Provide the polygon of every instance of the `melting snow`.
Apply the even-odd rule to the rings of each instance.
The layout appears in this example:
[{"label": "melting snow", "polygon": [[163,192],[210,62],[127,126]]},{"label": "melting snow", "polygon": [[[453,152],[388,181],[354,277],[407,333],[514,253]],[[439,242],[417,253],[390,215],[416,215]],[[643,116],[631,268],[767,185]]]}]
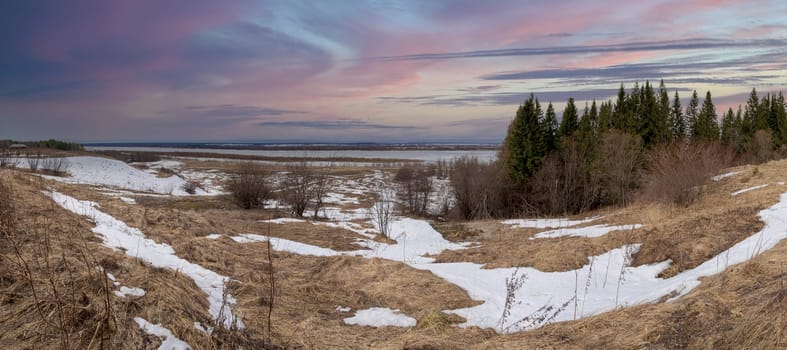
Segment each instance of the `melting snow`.
[{"label": "melting snow", "polygon": [[735,172],[731,172],[711,177],[712,180],[715,181],[720,181],[726,178],[731,177],[742,173],[745,171],[733,171]]},{"label": "melting snow", "polygon": [[305,220],[292,218],[275,218],[277,219],[264,220],[260,220],[257,222],[264,223],[284,224],[287,223],[296,223],[305,222]]},{"label": "melting snow", "polygon": [[[564,272],[543,272],[533,268],[510,268],[484,269],[481,264],[463,262],[457,263],[434,263],[426,254],[436,254],[445,249],[460,249],[464,246],[446,241],[425,221],[407,219],[393,221],[392,233],[398,244],[388,244],[366,241],[370,249],[365,251],[342,252],[279,239],[280,244],[274,244],[274,249],[282,248],[295,253],[328,256],[342,254],[402,261],[417,269],[427,270],[467,291],[470,298],[484,302],[474,307],[446,311],[455,313],[467,319],[463,326],[476,326],[493,328],[499,332],[511,332],[539,327],[552,322],[576,319],[632,305],[657,302],[666,296],[681,297],[700,285],[700,278],[713,275],[733,264],[744,262],[769,249],[787,237],[783,224],[787,214],[787,193],[782,195],[779,203],[760,212],[759,216],[765,224],[764,229],[698,266],[667,279],[657,278],[658,274],[669,266],[669,262],[631,267],[632,255],[639,249],[639,245],[627,245],[590,258],[587,264],[578,269]],[[511,304],[508,317],[502,317],[506,304],[506,280],[517,276],[525,279],[524,286],[513,294],[517,303]],[[265,240],[265,236],[253,235],[254,239]],[[350,322],[360,322],[358,313]],[[359,311],[361,320],[368,315]]]},{"label": "melting snow", "polygon": [[165,328],[160,324],[152,324],[146,320],[140,317],[135,317],[134,320],[145,333],[158,337],[163,341],[158,348],[160,350],[190,350],[191,348],[187,343],[175,337],[169,329]]},{"label": "melting snow", "polygon": [[[227,328],[232,326],[234,319],[230,306],[236,303],[235,299],[231,296],[227,296],[227,305],[222,306],[224,286],[228,278],[177,256],[171,246],[148,239],[140,230],[128,226],[121,221],[97,209],[97,204],[90,201],[82,201],[66,195],[54,192],[44,192],[62,207],[77,214],[89,217],[97,225],[91,230],[102,237],[104,245],[114,249],[119,249],[123,251],[129,256],[138,258],[156,267],[174,269],[193,279],[195,283],[208,297],[210,315],[215,319],[222,319]],[[238,326],[242,327],[242,322],[237,320]]]},{"label": "melting snow", "polygon": [[143,296],[146,294],[145,290],[144,290],[140,288],[130,288],[122,285],[118,291],[114,291],[114,294],[119,297],[124,298],[128,295],[139,297]]},{"label": "melting snow", "polygon": [[413,327],[418,323],[415,319],[404,314],[397,310],[386,308],[375,307],[357,311],[354,317],[344,318],[344,323],[350,325],[356,325],[378,327],[388,326],[405,327]]},{"label": "melting snow", "polygon": [[760,185],[747,188],[731,193],[731,196],[735,196],[754,190],[760,189],[768,186],[768,184],[762,184],[764,185]]},{"label": "melting snow", "polygon": [[554,238],[567,236],[576,237],[586,237],[590,238],[603,236],[610,232],[615,231],[631,230],[641,228],[641,224],[625,225],[611,226],[604,224],[602,225],[596,225],[578,228],[565,228],[542,232],[537,234],[531,239],[538,238]]},{"label": "melting snow", "polygon": [[135,199],[121,196],[122,197],[118,197],[120,200],[128,204],[136,204],[136,203]]},{"label": "melting snow", "polygon": [[595,216],[580,220],[573,220],[565,218],[532,219],[517,219],[505,220],[500,223],[511,225],[516,228],[561,228],[574,226],[594,221],[603,217],[601,216]]},{"label": "melting snow", "polygon": [[[130,166],[122,161],[97,157],[81,156],[79,157],[67,157],[69,177],[45,176],[46,178],[67,183],[96,185],[145,192],[151,192],[161,194],[188,195],[181,187],[187,182],[180,177],[174,176],[166,178],[159,178],[154,175]],[[203,190],[198,189],[197,194],[209,194]]]}]

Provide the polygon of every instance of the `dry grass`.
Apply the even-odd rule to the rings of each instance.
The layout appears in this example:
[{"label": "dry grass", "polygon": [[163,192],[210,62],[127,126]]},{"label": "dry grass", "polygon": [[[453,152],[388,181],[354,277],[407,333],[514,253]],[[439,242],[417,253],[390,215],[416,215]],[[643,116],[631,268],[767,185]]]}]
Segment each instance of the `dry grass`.
[{"label": "dry grass", "polygon": [[[25,259],[44,267],[39,248],[46,232],[62,241],[53,240],[51,260],[71,269],[36,269],[34,282],[45,302],[36,303],[20,269],[13,268],[14,253],[6,243],[0,249],[0,348],[62,348],[56,299],[48,286],[47,271],[54,271],[57,289],[76,294],[78,301],[84,300],[89,317],[69,328],[70,348],[87,348],[96,328],[107,349],[157,348],[159,340],[141,333],[132,319],[137,316],[162,324],[197,349],[230,348],[240,343],[251,349],[270,338],[285,348],[316,349],[470,349],[575,349],[598,348],[646,349],[698,348],[731,349],[735,348],[784,349],[787,330],[787,246],[785,242],[745,264],[733,266],[720,275],[705,278],[697,289],[677,301],[623,309],[571,322],[557,323],[532,331],[501,336],[488,329],[453,327],[463,320],[440,311],[476,305],[463,290],[429,273],[392,261],[354,257],[310,257],[274,251],[272,272],[269,266],[264,243],[239,244],[227,238],[208,240],[204,235],[252,233],[271,235],[338,250],[358,250],[352,242],[359,236],[349,231],[306,223],[280,225],[257,222],[281,214],[273,210],[237,211],[227,199],[219,197],[167,198],[136,196],[138,205],[127,204],[86,187],[49,182],[18,172],[2,172],[0,178],[12,182],[16,209],[30,233],[22,242]],[[774,184],[785,179],[787,162],[775,162],[744,168],[747,173],[708,185],[701,197],[686,208],[638,203],[591,223],[641,223],[648,226],[639,230],[613,233],[597,238],[527,239],[539,231],[511,228],[492,220],[437,226],[449,239],[478,241],[481,247],[440,254],[440,261],[475,261],[491,267],[529,265],[545,271],[563,271],[585,264],[588,257],[634,241],[644,243],[635,263],[643,264],[673,258],[673,267],[664,274],[668,276],[692,267],[761,228],[756,212],[773,204],[787,187]],[[223,338],[207,336],[195,330],[192,322],[211,323],[204,294],[187,278],[175,271],[152,268],[97,243],[87,219],[63,211],[38,191],[46,185],[78,198],[100,202],[102,210],[139,229],[155,241],[170,244],[179,256],[238,281],[231,291],[239,303],[232,309],[243,317],[247,331]],[[342,321],[356,310],[371,307],[396,308],[419,320],[413,329],[346,326]],[[110,307],[105,309],[105,278],[94,269],[99,266],[116,275],[125,286],[144,288],[148,294],[139,298],[110,298]],[[271,271],[276,281],[275,300],[272,317],[272,334],[267,334],[268,290]],[[771,186],[734,197],[730,192],[769,182]],[[334,173],[358,179],[368,170],[345,169]],[[101,329],[102,315],[110,314],[115,326]],[[96,256],[86,264],[80,257],[80,250]],[[336,306],[351,306],[351,313],[337,312]],[[34,306],[46,307],[43,319]]]}]

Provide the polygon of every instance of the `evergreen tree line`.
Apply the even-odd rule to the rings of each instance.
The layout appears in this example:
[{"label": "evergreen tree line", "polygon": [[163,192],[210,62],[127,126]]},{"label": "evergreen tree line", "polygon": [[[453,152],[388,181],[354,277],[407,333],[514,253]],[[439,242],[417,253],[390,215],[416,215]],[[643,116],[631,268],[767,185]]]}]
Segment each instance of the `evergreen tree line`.
[{"label": "evergreen tree line", "polygon": [[654,175],[651,159],[657,151],[679,157],[679,152],[707,157],[722,157],[718,153],[725,149],[735,150],[740,160],[751,153],[787,149],[787,111],[782,93],[766,95],[760,99],[753,88],[746,105],[738,108],[737,112],[730,109],[719,119],[709,90],[701,102],[695,89],[692,94],[687,107],[683,108],[678,91],[670,95],[662,80],[657,88],[647,82],[643,85],[636,84],[628,93],[622,84],[615,101],[591,102],[580,111],[573,98],[568,98],[560,123],[551,101],[544,110],[533,93],[519,106],[503,143],[499,159],[500,165],[507,173],[504,201],[515,212],[528,211],[543,214],[574,213],[607,205],[625,205],[645,180]]}]

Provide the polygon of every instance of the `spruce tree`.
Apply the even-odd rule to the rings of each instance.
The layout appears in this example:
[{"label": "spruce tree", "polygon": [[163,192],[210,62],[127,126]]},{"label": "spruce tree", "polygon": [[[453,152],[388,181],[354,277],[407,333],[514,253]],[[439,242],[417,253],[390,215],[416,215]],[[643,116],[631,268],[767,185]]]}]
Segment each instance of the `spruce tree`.
[{"label": "spruce tree", "polygon": [[726,145],[731,146],[736,145],[738,140],[737,130],[734,112],[730,107],[727,112],[724,116],[722,120],[721,133],[721,142]]},{"label": "spruce tree", "polygon": [[681,140],[685,138],[686,134],[686,127],[679,96],[678,92],[676,89],[671,109],[670,108],[669,120],[668,122],[670,129],[671,140]]},{"label": "spruce tree", "polygon": [[566,137],[570,136],[579,129],[578,112],[576,108],[575,103],[573,98],[569,98],[565,107],[559,129],[559,135],[562,137]]},{"label": "spruce tree", "polygon": [[697,119],[696,126],[694,133],[695,137],[700,140],[714,141],[719,139],[719,127],[716,118],[717,116],[715,111],[715,107],[712,101],[710,91],[708,91]]},{"label": "spruce tree", "polygon": [[540,164],[542,159],[546,153],[546,148],[544,144],[542,126],[540,105],[532,93],[524,104],[519,106],[515,117],[509,126],[508,133],[504,142],[504,152],[502,153],[507,167],[510,178],[517,184],[522,184],[531,177]]},{"label": "spruce tree", "polygon": [[699,101],[698,96],[696,90],[694,90],[688,106],[685,113],[688,127],[688,134],[694,137],[697,133],[697,122],[699,111]]},{"label": "spruce tree", "polygon": [[556,149],[558,144],[558,126],[556,114],[553,106],[551,102],[548,105],[545,116],[543,122],[542,129],[545,147],[545,152],[548,153]]},{"label": "spruce tree", "polygon": [[744,112],[743,121],[743,132],[747,137],[752,136],[757,129],[757,121],[758,117],[757,116],[759,108],[759,99],[757,94],[756,89],[753,88],[747,101]]},{"label": "spruce tree", "polygon": [[620,130],[625,130],[627,126],[626,118],[627,112],[627,95],[623,84],[621,84],[617,95],[617,99],[615,103],[611,121],[609,127]]}]

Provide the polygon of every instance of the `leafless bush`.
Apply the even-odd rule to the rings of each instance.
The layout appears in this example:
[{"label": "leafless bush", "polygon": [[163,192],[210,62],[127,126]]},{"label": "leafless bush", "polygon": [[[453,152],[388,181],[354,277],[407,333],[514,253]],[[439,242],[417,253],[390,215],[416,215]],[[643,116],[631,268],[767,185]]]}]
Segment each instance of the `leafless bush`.
[{"label": "leafless bush", "polygon": [[231,176],[225,185],[225,189],[230,193],[235,204],[244,209],[250,209],[264,206],[265,201],[271,197],[272,192],[270,182],[270,173],[251,162],[241,164],[237,174]]},{"label": "leafless bush", "polygon": [[393,180],[398,184],[400,197],[403,201],[405,214],[413,215],[426,215],[429,204],[429,199],[433,189],[433,178],[435,174],[434,168],[421,164],[415,165],[411,165],[400,166]]},{"label": "leafless bush", "polygon": [[192,195],[196,193],[197,189],[201,187],[199,182],[194,180],[190,180],[192,181],[187,181],[182,185],[182,189],[187,193]]},{"label": "leafless bush", "polygon": [[297,164],[288,166],[287,171],[283,174],[284,178],[280,183],[280,189],[281,199],[290,206],[292,214],[299,217],[302,217],[311,199],[312,193],[311,187],[313,172],[305,162],[302,162]]},{"label": "leafless bush", "polygon": [[296,216],[301,217],[310,206],[314,209],[315,217],[323,205],[323,201],[325,196],[329,190],[330,182],[327,173],[322,172],[308,166],[306,162],[301,162],[296,164],[288,166],[282,175],[283,179],[280,183],[280,189],[281,199],[286,203],[290,205],[291,213]]},{"label": "leafless bush", "polygon": [[651,151],[648,158],[649,181],[644,191],[646,199],[671,202],[681,205],[687,205],[694,201],[701,193],[703,184],[712,176],[729,165],[733,157],[733,152],[717,143],[708,143],[698,142],[689,144],[679,143],[659,146]]},{"label": "leafless bush", "polygon": [[316,171],[313,177],[314,177],[311,188],[312,195],[313,199],[312,201],[314,212],[314,217],[317,217],[319,212],[322,208],[324,204],[324,200],[327,193],[330,189],[331,182],[328,173],[324,171]]},{"label": "leafless bush", "polygon": [[587,167],[580,149],[573,143],[568,143],[561,150],[545,158],[539,170],[535,173],[531,182],[531,193],[532,201],[537,204],[541,211],[551,214],[559,214],[574,213],[590,206],[592,199],[585,196],[591,191],[585,191]]},{"label": "leafless bush", "polygon": [[371,220],[375,226],[376,229],[383,235],[390,238],[395,238],[390,236],[391,226],[394,215],[396,204],[394,191],[384,187],[380,191],[374,204],[370,211]]},{"label": "leafless bush", "polygon": [[770,161],[775,158],[772,134],[771,130],[757,130],[746,146],[746,153],[751,163],[758,164]]},{"label": "leafless bush", "polygon": [[511,190],[508,179],[499,164],[494,162],[488,163],[480,161],[476,158],[464,156],[456,159],[451,163],[450,182],[454,191],[455,205],[453,209],[455,215],[462,219],[477,219],[504,216],[512,212],[513,208],[510,204],[508,194]]},{"label": "leafless bush", "polygon": [[631,200],[632,194],[639,184],[640,170],[644,161],[642,137],[612,130],[603,134],[598,151],[599,170],[606,203],[625,205]]},{"label": "leafless bush", "polygon": [[63,176],[66,174],[69,164],[66,158],[62,157],[48,157],[41,159],[40,167],[55,176]]}]

